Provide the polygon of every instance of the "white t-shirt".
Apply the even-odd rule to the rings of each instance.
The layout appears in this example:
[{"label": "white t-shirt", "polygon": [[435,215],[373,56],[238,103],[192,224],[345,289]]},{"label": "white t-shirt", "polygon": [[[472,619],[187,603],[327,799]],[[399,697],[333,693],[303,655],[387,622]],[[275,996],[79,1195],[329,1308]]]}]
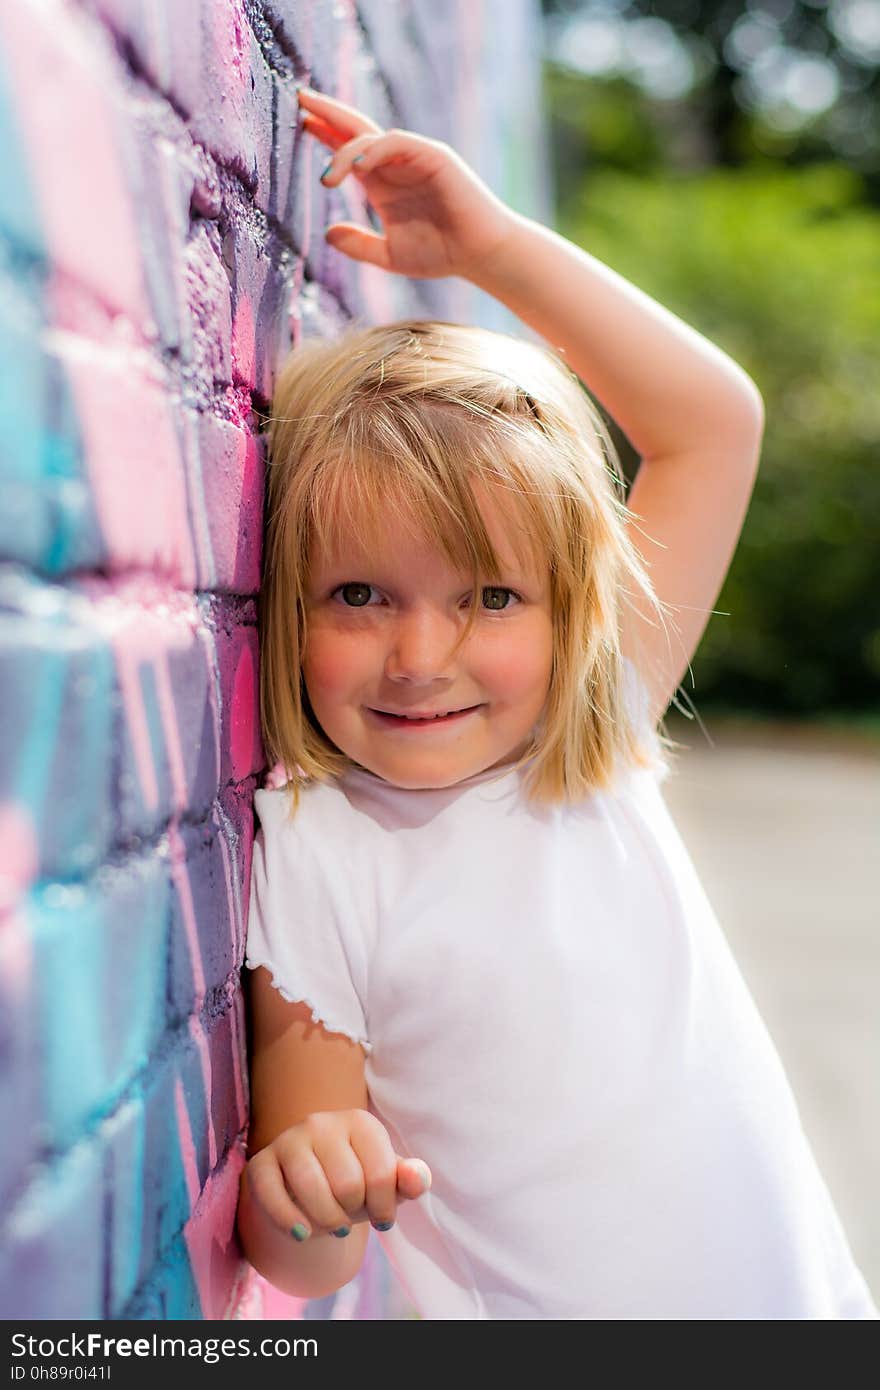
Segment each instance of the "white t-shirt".
[{"label": "white t-shirt", "polygon": [[[400,789],[363,769],[352,769],[334,784],[308,786],[292,823],[284,790],[258,790],[246,964],[267,966],[284,998],[310,1003],[315,1020],[362,1043],[371,1110],[384,1124],[399,1155],[424,1157],[433,1172],[433,1189],[419,1200],[399,1202],[396,1226],[379,1238],[412,1301],[429,1319],[877,1319],[878,1315],[808,1144],[783,1067],[662,798],[660,766],[622,771],[613,791],[596,792],[574,806],[530,807],[519,771],[488,770],[442,791]],[[645,687],[627,662],[628,696],[643,711]]]}]

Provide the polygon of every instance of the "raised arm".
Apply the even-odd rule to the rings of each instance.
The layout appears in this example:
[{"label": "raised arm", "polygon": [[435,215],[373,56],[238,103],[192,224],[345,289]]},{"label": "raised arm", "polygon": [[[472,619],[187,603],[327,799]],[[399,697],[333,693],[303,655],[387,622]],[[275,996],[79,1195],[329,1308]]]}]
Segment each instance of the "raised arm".
[{"label": "raised arm", "polygon": [[510,236],[472,281],[501,301],[565,355],[566,361],[627,434],[642,461],[628,498],[631,540],[647,567],[657,596],[672,609],[669,632],[658,627],[652,610],[637,592],[621,616],[622,650],[640,667],[650,692],[652,722],[660,720],[684,676],[701,639],[736,548],[757,474],[764,423],[762,399],[752,379],[722,350],[589,253],[536,222],[513,213]]},{"label": "raised arm", "polygon": [[646,565],[656,593],[670,612],[670,631],[658,627],[652,609],[635,593],[621,615],[621,647],[640,669],[648,687],[654,721],[659,720],[679,686],[708,621],[736,547],[756,476],[764,423],[761,394],[746,373],[720,349],[592,255],[546,227],[507,208],[448,145],[403,130],[384,131],[352,107],[307,89],[299,94],[307,130],[334,152],[322,178],[331,187],[353,172],[382,221],[381,234],[351,223],[335,223],[326,233],[330,243],[346,254],[403,275],[426,278],[458,274],[500,300],[558,351],[630,438],[643,461],[628,498],[632,543]]},{"label": "raised arm", "polygon": [[716,448],[725,428],[754,439],[761,434],[762,406],[759,391],[750,377],[723,351],[587,251],[539,223],[511,211],[511,232],[485,266],[470,275],[473,282],[501,301],[563,354],[567,362],[622,428],[645,463],[689,452],[701,456],[707,447]]}]

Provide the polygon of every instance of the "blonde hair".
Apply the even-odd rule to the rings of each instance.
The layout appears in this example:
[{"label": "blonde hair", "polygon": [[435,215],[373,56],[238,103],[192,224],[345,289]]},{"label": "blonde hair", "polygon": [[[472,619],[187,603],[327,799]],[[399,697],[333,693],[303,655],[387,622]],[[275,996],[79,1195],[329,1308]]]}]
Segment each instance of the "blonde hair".
[{"label": "blonde hair", "polygon": [[334,341],[309,343],[293,351],[279,373],[269,425],[264,575],[260,599],[260,704],[264,746],[271,762],[285,765],[295,812],[302,785],[334,779],[355,763],[326,738],[311,711],[300,668],[307,635],[307,592],[312,544],[323,554],[340,533],[354,535],[381,554],[383,523],[390,505],[425,545],[440,549],[452,565],[472,571],[473,587],[468,621],[454,652],[468,639],[477,618],[484,575],[496,583],[503,578],[471,484],[491,483],[515,497],[525,524],[510,533],[517,558],[550,568],[554,636],[552,671],[547,701],[529,748],[515,766],[535,757],[523,780],[527,796],[548,806],[611,785],[618,759],[640,767],[669,764],[661,749],[679,746],[655,732],[648,748],[627,713],[619,635],[620,604],[630,582],[642,591],[663,623],[663,610],[625,528],[625,489],[612,441],[578,378],[551,349],[483,328],[436,321],[407,320],[383,326],[350,328]]}]

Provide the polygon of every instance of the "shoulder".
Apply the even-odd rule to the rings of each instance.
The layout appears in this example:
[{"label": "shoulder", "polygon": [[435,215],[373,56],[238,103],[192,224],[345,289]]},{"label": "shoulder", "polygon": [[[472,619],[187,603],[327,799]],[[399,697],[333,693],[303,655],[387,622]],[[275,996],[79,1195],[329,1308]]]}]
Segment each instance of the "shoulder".
[{"label": "shoulder", "polygon": [[277,831],[287,827],[292,835],[307,835],[313,827],[326,829],[345,817],[350,811],[348,800],[340,787],[332,783],[308,782],[300,791],[298,804],[294,810],[293,792],[285,787],[257,789],[254,794],[254,809],[261,825],[270,826]]},{"label": "shoulder", "polygon": [[372,859],[364,845],[364,818],[358,816],[339,784],[313,782],[301,789],[298,805],[294,811],[292,792],[284,788],[257,790],[254,794],[254,808],[257,822],[254,838],[254,860],[276,883],[289,887],[307,882],[310,895],[345,904],[348,911],[357,881],[364,881]]}]

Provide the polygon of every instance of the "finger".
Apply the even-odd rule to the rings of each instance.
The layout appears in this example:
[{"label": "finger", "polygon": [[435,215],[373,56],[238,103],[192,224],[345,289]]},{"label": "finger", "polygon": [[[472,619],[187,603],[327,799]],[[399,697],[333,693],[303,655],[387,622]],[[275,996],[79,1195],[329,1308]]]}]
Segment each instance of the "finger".
[{"label": "finger", "polygon": [[378,266],[386,270],[391,270],[387,241],[385,237],[349,222],[331,224],[325,231],[325,240],[335,249],[342,251],[353,259]]},{"label": "finger", "polygon": [[304,86],[297,89],[299,103],[332,123],[341,131],[347,132],[348,136],[368,131],[379,132],[382,128],[354,107]]},{"label": "finger", "polygon": [[398,1162],[397,1175],[398,1192],[403,1196],[412,1199],[416,1199],[432,1188],[432,1176],[430,1168],[425,1161],[417,1158],[401,1158]]},{"label": "finger", "polygon": [[398,184],[429,178],[440,172],[447,156],[440,143],[410,131],[393,129],[389,131],[362,134],[343,144],[331,157],[321,174],[321,181],[327,186],[335,186],[352,170],[360,177],[367,177],[372,173],[397,167],[405,171],[402,176],[392,177],[391,182]]},{"label": "finger", "polygon": [[302,125],[303,129],[324,144],[335,150],[339,149],[346,141],[346,137],[335,130],[332,126],[316,117],[306,114],[302,119]]},{"label": "finger", "polygon": [[336,1199],[322,1165],[313,1151],[299,1149],[292,1155],[286,1155],[283,1149],[279,1152],[279,1160],[285,1184],[293,1202],[303,1212],[311,1231],[317,1226],[327,1230],[349,1233],[351,1222],[348,1212]]},{"label": "finger", "polygon": [[363,1221],[367,1214],[365,1210],[366,1180],[360,1157],[346,1138],[340,1136],[338,1130],[328,1130],[326,1135],[318,1133],[313,1140],[314,1153],[325,1175],[332,1196],[344,1214],[343,1225],[349,1228],[354,1221]]},{"label": "finger", "polygon": [[387,139],[386,135],[362,134],[344,142],[338,146],[320,175],[321,182],[328,187],[338,185],[350,171],[363,174],[368,152],[379,139]]},{"label": "finger", "polygon": [[268,1151],[265,1155],[257,1154],[248,1162],[245,1173],[245,1181],[253,1198],[277,1228],[292,1236],[298,1241],[306,1240],[311,1233],[312,1227],[305,1212],[291,1197],[278,1163]]},{"label": "finger", "polygon": [[389,1230],[397,1217],[397,1179],[398,1159],[387,1131],[369,1112],[359,1112],[353,1119],[350,1134],[351,1146],[356,1154],[365,1179],[364,1202],[372,1225],[379,1230]]}]

